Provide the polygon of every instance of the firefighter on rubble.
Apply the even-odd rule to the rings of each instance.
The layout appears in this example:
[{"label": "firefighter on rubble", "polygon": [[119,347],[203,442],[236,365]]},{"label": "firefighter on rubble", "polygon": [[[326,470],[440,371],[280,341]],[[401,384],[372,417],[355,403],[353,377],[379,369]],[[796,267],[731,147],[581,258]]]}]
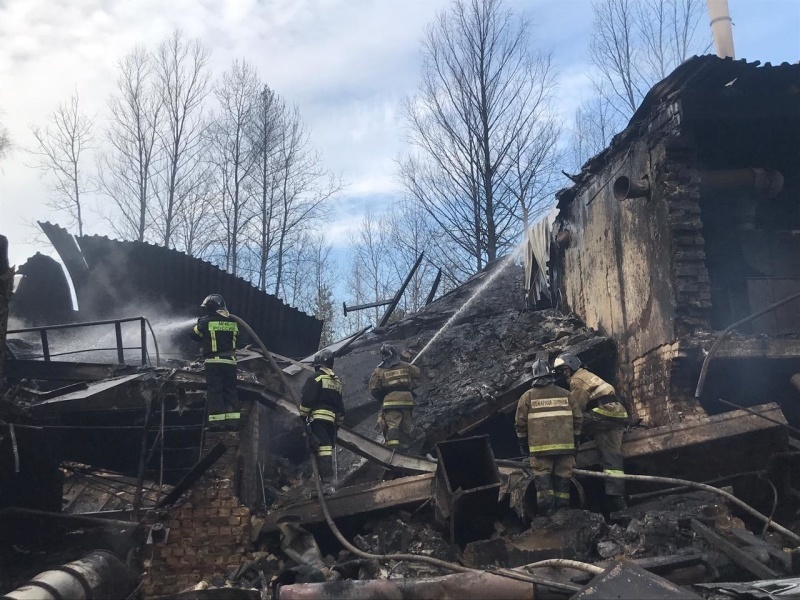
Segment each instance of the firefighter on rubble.
[{"label": "firefighter on rubble", "polygon": [[383,344],[380,350],[382,361],[370,376],[369,387],[371,395],[382,402],[382,409],[378,421],[384,436],[386,446],[399,450],[407,450],[411,441],[410,437],[412,412],[415,404],[413,390],[416,380],[422,375],[419,368],[402,360],[396,348],[389,344]]},{"label": "firefighter on rubble", "polygon": [[516,412],[515,425],[520,450],[523,456],[529,456],[536,489],[539,514],[546,515],[569,506],[570,496],[570,481],[575,463],[575,454],[583,420],[581,410],[569,392],[555,385],[555,378],[545,360],[535,360],[532,366],[533,386],[520,397]]},{"label": "firefighter on rubble", "polygon": [[343,422],[345,411],[342,396],[343,384],[333,371],[334,357],[330,350],[322,349],[314,358],[315,373],[309,376],[302,389],[300,410],[301,416],[305,418],[310,448],[317,455],[320,475],[325,493],[333,492],[335,477],[334,458],[337,427]]},{"label": "firefighter on rubble", "polygon": [[[623,405],[617,398],[614,388],[608,383],[585,368],[579,358],[573,354],[563,353],[557,357],[554,363],[554,371],[559,375],[563,375],[569,383],[570,398],[577,402],[583,413],[583,431],[594,438],[603,471],[608,474],[624,474],[623,461],[621,450],[623,433],[628,423],[628,413]],[[609,511],[621,510],[626,508],[624,479],[605,479],[605,490]]]},{"label": "firefighter on rubble", "polygon": [[191,338],[202,343],[202,352],[204,359],[207,388],[208,424],[210,430],[238,430],[241,416],[241,407],[237,393],[237,361],[235,355],[237,338],[239,331],[238,325],[231,316],[221,295],[212,293],[203,300],[201,307],[205,314],[200,317],[191,334]]}]

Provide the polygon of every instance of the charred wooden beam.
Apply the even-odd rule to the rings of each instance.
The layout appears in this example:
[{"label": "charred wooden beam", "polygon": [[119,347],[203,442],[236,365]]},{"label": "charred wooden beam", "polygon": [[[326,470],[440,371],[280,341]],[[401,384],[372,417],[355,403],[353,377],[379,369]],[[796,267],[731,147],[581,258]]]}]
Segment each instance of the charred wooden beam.
[{"label": "charred wooden beam", "polygon": [[756,577],[762,579],[773,579],[779,576],[777,572],[761,563],[738,547],[695,519],[691,519],[691,529],[700,536],[713,547],[727,556],[730,560]]},{"label": "charred wooden beam", "polygon": [[157,505],[157,509],[170,505],[179,499],[182,494],[193,486],[196,481],[225,453],[227,448],[222,442],[218,442],[201,460],[197,462],[194,466]]},{"label": "charred wooden beam", "polygon": [[[395,508],[425,501],[431,498],[434,475],[433,473],[400,478],[375,484],[364,484],[340,489],[333,495],[326,498],[327,504],[333,518],[343,517],[388,508]],[[291,517],[299,519],[299,523],[317,523],[324,522],[325,518],[316,497],[269,513],[261,530],[264,533],[276,530],[278,521]]]}]

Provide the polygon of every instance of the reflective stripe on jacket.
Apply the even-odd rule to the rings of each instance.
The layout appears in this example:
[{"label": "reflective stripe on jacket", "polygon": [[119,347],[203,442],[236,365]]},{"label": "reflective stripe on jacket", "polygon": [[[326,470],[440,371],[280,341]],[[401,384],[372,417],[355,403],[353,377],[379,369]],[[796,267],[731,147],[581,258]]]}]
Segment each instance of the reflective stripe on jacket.
[{"label": "reflective stripe on jacket", "polygon": [[598,376],[585,369],[581,368],[570,377],[570,395],[578,404],[582,411],[589,411],[601,417],[616,420],[623,420],[628,418],[628,413],[622,404],[617,400],[614,388]]},{"label": "reflective stripe on jacket", "polygon": [[338,423],[342,422],[345,411],[342,397],[343,385],[341,381],[332,370],[324,367],[318,367],[317,372],[309,377],[304,384],[301,394],[300,412],[302,416]]},{"label": "reflective stripe on jacket", "polygon": [[239,331],[238,324],[225,313],[220,312],[199,318],[192,332],[192,338],[202,343],[202,350],[206,363],[223,364],[236,364],[235,354],[237,338]]},{"label": "reflective stripe on jacket", "polygon": [[371,395],[375,398],[382,401],[384,410],[395,408],[413,408],[415,403],[412,390],[415,386],[415,380],[419,378],[421,372],[419,368],[403,361],[389,368],[377,367],[370,378],[369,387]]},{"label": "reflective stripe on jacket", "polygon": [[570,453],[574,451],[574,437],[580,434],[582,423],[582,414],[579,406],[571,400],[569,392],[553,384],[542,386],[535,386],[524,393],[518,403],[515,420],[515,428],[520,439],[527,437],[529,450],[532,455],[550,455]]}]

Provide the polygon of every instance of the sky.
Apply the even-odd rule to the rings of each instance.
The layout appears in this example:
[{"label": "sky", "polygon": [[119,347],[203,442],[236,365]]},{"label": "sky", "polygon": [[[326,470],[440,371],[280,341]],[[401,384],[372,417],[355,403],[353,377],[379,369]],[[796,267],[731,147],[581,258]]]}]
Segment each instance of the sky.
[{"label": "sky", "polygon": [[[404,127],[397,110],[401,99],[414,93],[419,77],[419,44],[425,27],[451,0],[168,0],[0,0],[0,120],[9,130],[17,149],[0,164],[0,232],[9,237],[12,263],[20,264],[38,250],[51,255],[53,249],[33,239],[36,220],[66,221],[46,207],[48,187],[21,148],[32,146],[31,124],[42,123],[58,104],[77,91],[84,110],[102,121],[108,97],[113,93],[117,61],[138,44],[153,48],[176,28],[203,42],[212,51],[212,71],[219,76],[235,58],[245,58],[256,66],[262,79],[286,99],[297,104],[327,167],[341,176],[348,186],[338,199],[326,234],[339,247],[346,245],[349,231],[371,203],[384,206],[399,197],[394,161],[405,150]],[[533,21],[537,47],[552,50],[560,74],[557,107],[567,120],[589,92],[587,48],[592,19],[591,0],[505,0],[510,9],[526,11]],[[729,0],[737,58],[775,63],[800,61],[800,0]],[[109,234],[106,224],[91,216],[86,227],[89,233]]]}]

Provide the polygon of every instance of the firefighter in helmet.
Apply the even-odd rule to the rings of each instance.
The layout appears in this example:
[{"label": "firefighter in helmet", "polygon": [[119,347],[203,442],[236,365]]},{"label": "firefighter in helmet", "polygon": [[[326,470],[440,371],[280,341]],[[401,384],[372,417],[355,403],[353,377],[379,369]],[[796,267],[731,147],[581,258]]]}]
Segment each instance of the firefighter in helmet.
[{"label": "firefighter in helmet", "polygon": [[400,450],[407,450],[411,441],[411,424],[412,412],[415,404],[413,390],[416,380],[422,375],[419,368],[402,360],[396,348],[389,344],[383,344],[380,350],[382,361],[370,376],[369,387],[371,395],[382,402],[382,410],[379,416],[379,424],[383,432],[386,446]]},{"label": "firefighter in helmet", "polygon": [[567,391],[555,385],[553,374],[545,360],[535,360],[532,366],[533,386],[520,397],[516,412],[515,425],[520,450],[524,456],[529,456],[537,492],[537,505],[540,514],[546,515],[555,510],[569,507],[570,495],[570,481],[575,463],[575,453],[583,419],[580,408]]},{"label": "firefighter in helmet", "polygon": [[203,313],[190,335],[193,339],[202,343],[202,353],[205,360],[205,370],[207,386],[208,420],[209,430],[238,430],[241,416],[241,408],[237,393],[237,361],[235,356],[237,337],[239,333],[238,325],[228,311],[224,300],[220,294],[211,294],[204,299],[201,305]]},{"label": "firefighter in helmet", "polygon": [[[603,471],[608,474],[624,474],[623,460],[621,450],[623,433],[628,423],[628,412],[622,403],[617,399],[615,389],[608,383],[586,369],[578,357],[569,353],[563,353],[557,357],[554,363],[554,372],[565,377],[569,384],[570,396],[580,407],[583,413],[583,431],[594,438]],[[609,511],[626,509],[624,479],[605,479],[605,490]]]},{"label": "firefighter in helmet", "polygon": [[302,388],[300,412],[305,419],[311,450],[317,453],[320,474],[325,492],[332,492],[335,479],[334,460],[336,429],[343,422],[345,411],[342,396],[343,384],[333,371],[334,357],[330,350],[322,349],[314,358],[315,373],[310,375]]}]

